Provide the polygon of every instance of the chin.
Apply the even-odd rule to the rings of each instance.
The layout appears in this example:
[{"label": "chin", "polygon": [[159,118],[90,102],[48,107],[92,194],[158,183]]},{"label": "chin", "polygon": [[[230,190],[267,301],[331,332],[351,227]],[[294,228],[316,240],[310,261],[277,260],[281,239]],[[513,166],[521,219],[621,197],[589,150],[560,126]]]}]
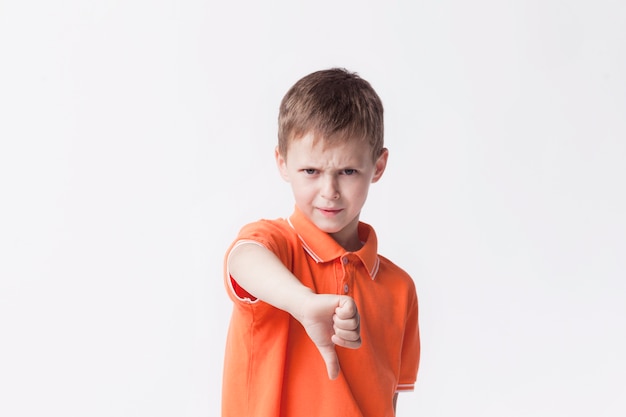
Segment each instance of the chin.
[{"label": "chin", "polygon": [[345,228],[345,225],[331,225],[325,224],[321,222],[315,221],[312,222],[317,226],[318,230],[319,229],[326,233],[332,234],[340,232]]},{"label": "chin", "polygon": [[343,228],[335,227],[326,227],[317,223],[314,224],[322,231],[329,234],[332,234],[340,232],[342,229]]},{"label": "chin", "polygon": [[313,219],[309,218],[310,221],[319,229],[324,232],[329,233],[336,233],[342,230],[344,226],[338,225],[329,224],[323,220],[319,221],[321,220]]}]

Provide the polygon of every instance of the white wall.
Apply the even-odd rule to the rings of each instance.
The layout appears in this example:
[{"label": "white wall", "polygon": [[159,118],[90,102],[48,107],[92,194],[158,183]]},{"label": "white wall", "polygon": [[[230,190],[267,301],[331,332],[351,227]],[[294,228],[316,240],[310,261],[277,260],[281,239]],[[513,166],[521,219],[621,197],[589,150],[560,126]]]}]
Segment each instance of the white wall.
[{"label": "white wall", "polygon": [[298,78],[314,70],[343,65],[370,80],[385,102],[390,166],[382,181],[374,186],[362,219],[377,226],[382,252],[413,274],[420,295],[423,360],[415,393],[400,396],[398,416],[623,416],[626,412],[626,162],[626,4],[618,1],[538,1],[318,2],[88,1],[0,1],[0,416],[217,416],[224,339],[230,308],[221,280],[222,255],[241,224],[258,218],[289,215],[292,205],[289,189],[276,174],[272,159],[279,99]]}]

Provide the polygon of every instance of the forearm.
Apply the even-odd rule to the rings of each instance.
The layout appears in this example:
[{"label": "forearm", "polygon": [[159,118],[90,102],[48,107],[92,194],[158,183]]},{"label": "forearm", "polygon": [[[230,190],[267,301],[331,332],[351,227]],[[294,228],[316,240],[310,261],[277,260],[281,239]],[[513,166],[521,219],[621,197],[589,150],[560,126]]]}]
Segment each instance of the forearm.
[{"label": "forearm", "polygon": [[228,259],[228,271],[238,284],[255,297],[273,306],[289,313],[297,319],[300,319],[300,308],[306,299],[314,294],[312,290],[302,284],[283,264],[271,251],[264,247],[254,243],[243,243],[233,249]]}]

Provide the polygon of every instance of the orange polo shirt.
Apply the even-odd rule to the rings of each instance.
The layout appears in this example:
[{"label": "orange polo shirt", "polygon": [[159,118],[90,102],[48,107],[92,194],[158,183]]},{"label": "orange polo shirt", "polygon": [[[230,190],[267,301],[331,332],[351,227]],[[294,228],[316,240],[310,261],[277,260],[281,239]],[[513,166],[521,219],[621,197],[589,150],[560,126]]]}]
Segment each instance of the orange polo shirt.
[{"label": "orange polo shirt", "polygon": [[407,273],[377,253],[377,239],[372,227],[364,223],[359,224],[359,236],[364,245],[357,252],[347,252],[326,233],[320,230],[297,209],[289,219],[263,220],[244,226],[227,254],[240,242],[254,242],[272,250],[302,283],[317,293],[344,294],[354,298],[360,313],[362,346],[357,349],[336,348],[341,369],[338,379],[329,380],[323,359],[301,325],[287,313],[256,299],[239,287],[225,268],[225,285],[234,305],[227,339],[222,392],[222,416],[227,417],[301,417],[305,416],[342,417],[390,417],[394,415],[392,400],[397,391],[413,391],[418,368],[420,353],[417,295],[413,281]]}]

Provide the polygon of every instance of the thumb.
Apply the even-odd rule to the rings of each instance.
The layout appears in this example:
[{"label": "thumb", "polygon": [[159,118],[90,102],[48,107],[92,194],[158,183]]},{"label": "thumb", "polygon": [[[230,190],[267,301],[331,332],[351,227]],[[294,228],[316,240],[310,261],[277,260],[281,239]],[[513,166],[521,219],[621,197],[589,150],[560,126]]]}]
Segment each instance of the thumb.
[{"label": "thumb", "polygon": [[339,361],[335,349],[334,344],[327,346],[318,346],[318,349],[326,365],[327,370],[329,379],[333,380],[337,378],[339,373],[340,369]]}]

